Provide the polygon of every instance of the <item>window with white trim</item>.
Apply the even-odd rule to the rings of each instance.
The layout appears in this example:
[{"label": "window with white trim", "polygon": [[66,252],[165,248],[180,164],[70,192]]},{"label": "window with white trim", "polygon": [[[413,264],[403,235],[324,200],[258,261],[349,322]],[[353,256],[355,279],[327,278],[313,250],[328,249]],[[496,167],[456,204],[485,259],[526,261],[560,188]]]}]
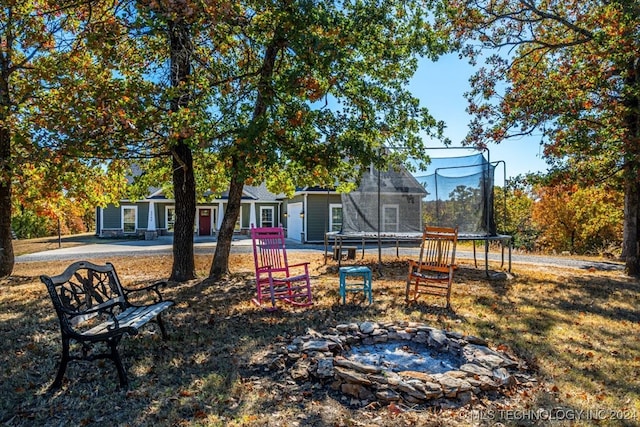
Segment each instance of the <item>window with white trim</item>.
[{"label": "window with white trim", "polygon": [[343,209],[342,204],[330,204],[329,207],[330,212],[329,213],[329,231],[335,232],[339,232],[342,230],[343,218]]},{"label": "window with white trim", "polygon": [[122,206],[122,229],[124,233],[135,233],[137,228],[138,211],[137,206]]},{"label": "window with white trim", "polygon": [[175,228],[175,224],[176,212],[175,206],[168,206],[165,208],[166,220],[166,227],[168,232],[174,232]]},{"label": "window with white trim", "polygon": [[263,227],[273,227],[274,225],[274,208],[272,207],[260,207],[260,226]]}]

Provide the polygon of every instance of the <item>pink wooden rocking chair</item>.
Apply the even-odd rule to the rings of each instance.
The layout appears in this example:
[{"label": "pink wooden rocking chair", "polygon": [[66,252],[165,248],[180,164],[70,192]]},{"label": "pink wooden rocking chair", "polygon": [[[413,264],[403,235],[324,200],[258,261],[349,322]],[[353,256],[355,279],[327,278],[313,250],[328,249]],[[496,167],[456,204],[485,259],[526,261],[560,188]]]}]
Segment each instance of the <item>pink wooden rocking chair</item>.
[{"label": "pink wooden rocking chair", "polygon": [[288,264],[285,242],[284,231],[282,227],[267,227],[255,228],[252,223],[251,230],[255,267],[257,296],[252,301],[261,307],[265,301],[270,301],[271,305],[270,309],[276,309],[276,300],[282,300],[295,306],[307,306],[312,305],[312,295],[308,267],[308,263]]}]

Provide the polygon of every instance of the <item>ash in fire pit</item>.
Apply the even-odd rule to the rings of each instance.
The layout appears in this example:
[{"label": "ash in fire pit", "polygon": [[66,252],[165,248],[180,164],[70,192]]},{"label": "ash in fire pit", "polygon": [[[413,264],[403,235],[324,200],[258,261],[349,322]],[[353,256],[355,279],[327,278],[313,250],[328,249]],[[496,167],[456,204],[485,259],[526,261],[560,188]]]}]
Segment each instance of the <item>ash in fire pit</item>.
[{"label": "ash in fire pit", "polygon": [[516,386],[533,385],[536,380],[524,373],[524,363],[500,351],[490,349],[485,341],[479,338],[441,330],[417,323],[389,323],[364,322],[338,325],[326,332],[308,331],[307,335],[295,337],[288,345],[279,347],[278,354],[270,363],[270,370],[276,370],[299,384],[308,386],[312,383],[324,385],[351,397],[351,403],[365,405],[374,401],[384,402],[400,401],[412,404],[435,403],[454,399],[461,403],[473,401],[476,395],[487,392],[498,392],[502,389]]},{"label": "ash in fire pit", "polygon": [[350,360],[361,363],[375,366],[379,366],[394,372],[411,371],[417,371],[434,374],[446,372],[460,368],[461,363],[461,359],[454,354],[435,351],[427,345],[415,343],[393,342],[358,346],[352,347],[351,351],[347,352],[344,357]]}]

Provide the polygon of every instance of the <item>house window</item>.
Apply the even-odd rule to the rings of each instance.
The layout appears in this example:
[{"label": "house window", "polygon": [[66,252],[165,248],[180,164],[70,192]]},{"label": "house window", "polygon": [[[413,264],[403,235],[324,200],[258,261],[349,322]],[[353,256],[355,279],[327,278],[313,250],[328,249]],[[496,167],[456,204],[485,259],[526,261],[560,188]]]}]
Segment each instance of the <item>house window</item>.
[{"label": "house window", "polygon": [[165,211],[166,213],[166,227],[168,232],[174,232],[175,228],[175,225],[176,211],[174,206],[167,206]]},{"label": "house window", "polygon": [[329,218],[329,231],[335,232],[339,232],[342,230],[343,218],[343,209],[341,204],[330,204],[329,207],[330,211]]},{"label": "house window", "polygon": [[135,233],[137,228],[137,217],[138,215],[137,206],[122,206],[122,229],[124,233]]},{"label": "house window", "polygon": [[383,217],[382,219],[383,227],[383,231],[388,232],[397,232],[399,229],[399,205],[383,205],[382,210]]},{"label": "house window", "polygon": [[273,227],[274,225],[274,208],[272,207],[260,207],[260,226],[263,227]]}]

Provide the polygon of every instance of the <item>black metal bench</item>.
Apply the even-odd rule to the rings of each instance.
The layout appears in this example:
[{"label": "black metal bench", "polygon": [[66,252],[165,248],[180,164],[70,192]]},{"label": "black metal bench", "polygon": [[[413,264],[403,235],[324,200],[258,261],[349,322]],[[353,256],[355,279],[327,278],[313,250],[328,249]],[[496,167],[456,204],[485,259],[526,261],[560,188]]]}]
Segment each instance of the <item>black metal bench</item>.
[{"label": "black metal bench", "polygon": [[[151,321],[157,322],[164,340],[168,337],[160,314],[174,303],[163,300],[159,287],[165,283],[161,282],[139,289],[126,289],[121,284],[113,264],[98,265],[85,261],[72,263],[62,274],[55,276],[40,275],[41,280],[46,286],[58,316],[62,337],[62,355],[57,374],[50,389],[60,389],[69,360],[84,360],[111,359],[115,363],[122,389],[128,387],[128,379],[117,348],[119,342],[125,334],[135,335],[142,326]],[[141,291],[152,292],[153,302],[137,305],[130,300],[130,295]],[[92,354],[93,347],[99,343],[104,343],[108,348],[108,352]],[[81,344],[80,354],[70,354],[71,340]]]}]

